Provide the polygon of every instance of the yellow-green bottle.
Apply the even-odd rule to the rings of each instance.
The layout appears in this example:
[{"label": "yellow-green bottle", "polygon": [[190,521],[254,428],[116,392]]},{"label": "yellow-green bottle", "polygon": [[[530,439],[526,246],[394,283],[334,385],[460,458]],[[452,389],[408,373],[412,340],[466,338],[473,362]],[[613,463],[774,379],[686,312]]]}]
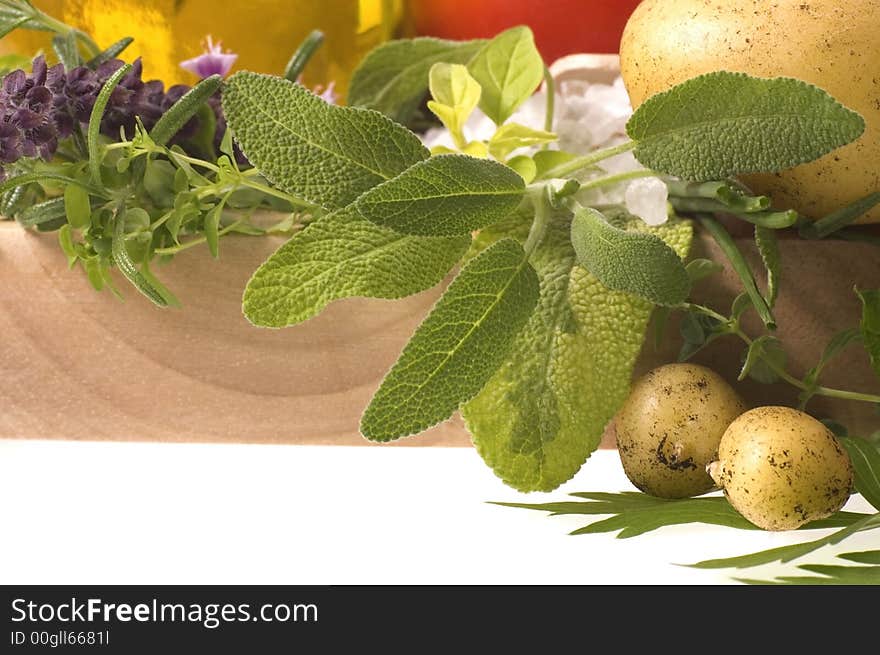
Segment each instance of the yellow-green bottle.
[{"label": "yellow-green bottle", "polygon": [[[234,69],[281,74],[290,56],[302,39],[316,28],[325,33],[325,42],[307,66],[303,81],[311,87],[335,82],[337,92],[343,97],[352,71],[366,52],[390,37],[400,17],[402,0],[250,0],[243,2],[210,0],[35,0],[34,4],[46,13],[90,34],[102,48],[125,36],[132,36],[136,40],[125,52],[125,58],[143,57],[144,79],[161,79],[167,84],[195,82],[195,76],[179,67],[179,63],[202,53],[204,39],[208,35],[239,56]],[[51,53],[50,38],[46,33],[19,30],[0,41],[0,53],[14,52],[29,55],[41,50]]]}]

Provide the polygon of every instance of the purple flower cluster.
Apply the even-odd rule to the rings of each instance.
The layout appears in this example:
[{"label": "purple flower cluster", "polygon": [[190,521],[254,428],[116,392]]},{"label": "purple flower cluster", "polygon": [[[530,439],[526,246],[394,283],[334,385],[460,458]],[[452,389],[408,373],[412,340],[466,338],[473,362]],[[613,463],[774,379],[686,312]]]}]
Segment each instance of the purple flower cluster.
[{"label": "purple flower cluster", "polygon": [[[124,64],[116,59],[103,63],[95,71],[83,66],[66,71],[61,63],[48,68],[43,56],[34,59],[31,76],[20,70],[7,74],[0,88],[0,180],[3,175],[2,167],[24,157],[39,157],[47,161],[56,153],[59,141],[71,136],[80,124],[87,123],[98,94],[109,77]],[[133,134],[137,116],[148,130],[190,87],[183,85],[172,86],[166,92],[160,80],[145,81],[141,80],[142,64],[139,58],[113,91],[101,122],[101,132],[116,140],[122,131],[129,139]],[[218,147],[226,126],[218,96],[208,101],[218,119],[214,145]],[[198,131],[198,118],[192,118],[172,140],[181,144]]]}]

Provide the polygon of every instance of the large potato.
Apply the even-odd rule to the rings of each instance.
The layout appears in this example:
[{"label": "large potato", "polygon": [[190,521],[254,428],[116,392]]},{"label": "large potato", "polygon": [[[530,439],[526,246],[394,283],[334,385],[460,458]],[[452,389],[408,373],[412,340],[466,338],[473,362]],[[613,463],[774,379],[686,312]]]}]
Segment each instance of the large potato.
[{"label": "large potato", "polygon": [[853,472],[849,457],[832,432],[820,422],[805,413],[786,407],[769,406],[754,409],[737,418],[727,429],[720,442],[717,461],[710,465],[709,472],[735,508],[752,523],[766,530],[786,530],[795,529],[811,521],[827,517],[840,509],[849,497],[853,481]]},{"label": "large potato", "polygon": [[[790,76],[815,84],[864,117],[868,126],[861,139],[820,159],[779,174],[747,176],[743,179],[756,191],[772,196],[778,206],[795,208],[808,217],[819,218],[880,188],[880,0],[774,0],[644,0],[629,20],[621,42],[621,71],[634,107],[652,95],[698,75],[717,70],[737,71],[763,77]],[[880,207],[876,207],[860,222],[880,222]]]},{"label": "large potato", "polygon": [[746,409],[740,398],[726,381],[710,369],[693,364],[675,363],[654,369],[636,382],[615,420],[618,450],[625,473],[637,488],[651,495],[667,498],[679,498],[699,495],[712,489],[714,484],[705,467],[716,457],[719,443],[729,424]]}]

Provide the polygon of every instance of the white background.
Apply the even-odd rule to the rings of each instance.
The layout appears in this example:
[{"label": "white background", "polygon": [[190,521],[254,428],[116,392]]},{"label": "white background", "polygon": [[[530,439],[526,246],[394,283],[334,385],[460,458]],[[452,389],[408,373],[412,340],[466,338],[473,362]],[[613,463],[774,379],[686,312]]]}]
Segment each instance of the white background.
[{"label": "white background", "polygon": [[[710,584],[730,582],[734,572],[695,570],[674,565],[745,553],[819,537],[828,531],[773,534],[708,526],[676,526],[624,541],[609,534],[570,536],[566,533],[588,523],[589,517],[549,517],[543,513],[495,506],[483,501],[546,502],[565,499],[565,492],[631,490],[614,451],[598,451],[572,481],[553,494],[520,494],[504,486],[470,449],[151,444],[0,441],[0,583],[11,584],[177,584],[606,583],[663,583]],[[867,532],[803,561],[831,561],[833,553],[876,547],[877,535]],[[793,572],[793,565],[772,565],[747,571],[749,578]],[[868,504],[858,497],[846,509],[868,511]]]}]

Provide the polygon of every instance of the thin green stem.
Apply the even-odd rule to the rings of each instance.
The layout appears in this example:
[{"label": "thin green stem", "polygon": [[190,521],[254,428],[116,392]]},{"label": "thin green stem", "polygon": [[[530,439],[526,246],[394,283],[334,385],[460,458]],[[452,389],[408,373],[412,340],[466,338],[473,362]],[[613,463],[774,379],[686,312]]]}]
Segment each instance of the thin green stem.
[{"label": "thin green stem", "polygon": [[[553,132],[554,123],[555,101],[555,81],[548,68],[544,66],[544,78],[546,90],[546,99],[544,129],[547,132]],[[547,149],[550,144],[545,144],[542,149]]]},{"label": "thin green stem", "polygon": [[315,212],[319,212],[323,213],[323,208],[318,205],[309,202],[303,199],[266,185],[244,178],[239,181],[243,186],[251,188],[262,192],[268,195],[280,198],[288,201],[291,205]]},{"label": "thin green stem", "polygon": [[627,141],[618,145],[597,150],[587,155],[573,159],[549,170],[541,177],[545,178],[564,177],[570,176],[584,169],[591,167],[600,162],[620,154],[633,150],[637,145],[635,141]]},{"label": "thin green stem", "polygon": [[[781,379],[802,391],[809,391],[814,394],[834,398],[874,403],[880,403],[880,396],[871,394],[843,390],[821,386],[817,387],[811,387],[801,380],[790,374],[784,367],[773,361],[765,358],[764,363]],[[687,302],[682,308],[697,311],[729,326],[730,333],[741,339],[750,348],[754,340],[747,335],[736,322],[709,308],[702,305]]]},{"label": "thin green stem", "polygon": [[550,212],[549,202],[546,198],[547,189],[543,187],[540,191],[536,191],[531,194],[531,199],[535,215],[531,228],[524,245],[524,250],[528,258],[534,252],[543,240],[546,234],[548,228]]},{"label": "thin green stem", "polygon": [[[207,242],[207,237],[203,235],[176,246],[156,249],[154,252],[160,254],[175,254],[192,247]],[[223,236],[236,228],[242,224],[243,220],[238,220],[222,229],[218,232],[218,236]]]},{"label": "thin green stem", "polygon": [[598,178],[585,183],[580,186],[580,191],[615,185],[630,180],[649,177],[657,177],[657,173],[650,170],[644,169],[642,170],[630,171],[609,176]]},{"label": "thin green stem", "polygon": [[728,260],[743,284],[744,288],[762,321],[768,329],[775,329],[776,325],[772,312],[766,300],[760,292],[752,272],[747,263],[728,232],[712,217],[698,215],[697,218],[702,226],[713,238]]}]

